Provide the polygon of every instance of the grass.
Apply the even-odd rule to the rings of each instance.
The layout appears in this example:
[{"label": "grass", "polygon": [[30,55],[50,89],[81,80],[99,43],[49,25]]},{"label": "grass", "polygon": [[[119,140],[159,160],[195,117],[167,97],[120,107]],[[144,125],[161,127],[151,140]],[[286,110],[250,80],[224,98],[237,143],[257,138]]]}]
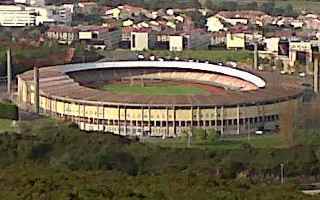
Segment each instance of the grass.
[{"label": "grass", "polygon": [[207,91],[198,87],[188,86],[184,86],[172,84],[168,84],[164,85],[163,84],[151,85],[147,85],[143,86],[139,85],[117,84],[107,84],[102,87],[103,90],[109,91],[113,93],[134,94],[148,95],[151,96],[162,95],[160,96],[167,95],[194,95],[207,93]]},{"label": "grass", "polygon": [[[283,138],[278,134],[270,134],[266,135],[259,136],[255,135],[249,137],[249,140],[247,136],[236,137],[224,138],[219,139],[215,141],[193,141],[190,148],[195,148],[215,150],[230,150],[239,149],[245,144],[249,144],[256,148],[283,148],[287,147],[287,146]],[[171,138],[164,140],[157,138],[147,139],[146,141],[162,147],[179,148],[187,148],[187,139],[182,137],[177,138]]]},{"label": "grass", "polygon": [[0,133],[6,132],[10,132],[16,130],[14,129],[16,128],[12,127],[12,120],[6,119],[0,119]]},{"label": "grass", "polygon": [[150,54],[152,54],[163,57],[169,57],[173,58],[177,56],[183,59],[184,59],[207,60],[215,62],[216,61],[220,61],[225,62],[230,61],[234,61],[242,63],[251,64],[253,59],[252,54],[250,51],[244,50],[237,50],[239,51],[231,50],[185,50],[181,52],[172,52],[164,50],[153,50],[155,51],[150,51]]}]

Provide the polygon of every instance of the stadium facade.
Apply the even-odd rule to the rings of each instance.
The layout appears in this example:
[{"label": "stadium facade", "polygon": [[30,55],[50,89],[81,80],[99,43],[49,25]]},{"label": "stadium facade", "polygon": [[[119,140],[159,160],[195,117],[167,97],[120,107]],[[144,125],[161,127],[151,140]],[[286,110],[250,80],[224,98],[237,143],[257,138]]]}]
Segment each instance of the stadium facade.
[{"label": "stadium facade", "polygon": [[[176,137],[193,128],[214,129],[222,135],[241,134],[255,131],[259,129],[273,129],[279,126],[280,114],[284,111],[300,101],[302,93],[301,85],[292,80],[266,72],[256,74],[245,70],[205,63],[174,61],[124,61],[120,62],[86,63],[57,66],[41,68],[39,75],[40,95],[39,99],[40,113],[71,121],[79,125],[82,130],[110,132],[122,135],[142,135]],[[135,80],[152,81],[158,80],[165,81],[175,81],[202,84],[208,87],[209,94],[188,95],[152,96],[137,94],[122,94],[99,90],[93,86],[116,80],[121,81],[131,81]],[[35,85],[33,71],[28,71],[18,76],[18,103],[21,108],[30,109],[35,105]]]}]

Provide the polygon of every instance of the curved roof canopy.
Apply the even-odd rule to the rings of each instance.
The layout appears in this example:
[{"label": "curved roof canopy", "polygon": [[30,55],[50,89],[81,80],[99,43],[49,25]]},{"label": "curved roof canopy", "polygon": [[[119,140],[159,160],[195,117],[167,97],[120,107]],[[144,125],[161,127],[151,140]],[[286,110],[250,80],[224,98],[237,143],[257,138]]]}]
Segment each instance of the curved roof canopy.
[{"label": "curved roof canopy", "polygon": [[62,68],[63,72],[67,73],[86,70],[100,69],[115,68],[135,68],[140,67],[169,68],[192,69],[196,70],[200,70],[209,72],[218,73],[238,78],[249,82],[260,88],[264,88],[266,86],[266,82],[260,77],[246,71],[239,69],[223,66],[213,64],[192,62],[174,61],[119,61],[117,62],[113,62],[91,63],[87,63],[73,64],[63,65]]}]

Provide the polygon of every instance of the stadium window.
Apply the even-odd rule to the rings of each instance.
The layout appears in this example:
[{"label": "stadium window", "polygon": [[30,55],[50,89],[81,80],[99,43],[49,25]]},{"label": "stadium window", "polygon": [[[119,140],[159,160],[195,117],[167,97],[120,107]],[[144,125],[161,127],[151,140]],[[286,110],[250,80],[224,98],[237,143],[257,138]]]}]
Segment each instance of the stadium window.
[{"label": "stadium window", "polygon": [[237,123],[237,119],[234,119],[233,122],[234,126],[235,125],[239,124]]}]

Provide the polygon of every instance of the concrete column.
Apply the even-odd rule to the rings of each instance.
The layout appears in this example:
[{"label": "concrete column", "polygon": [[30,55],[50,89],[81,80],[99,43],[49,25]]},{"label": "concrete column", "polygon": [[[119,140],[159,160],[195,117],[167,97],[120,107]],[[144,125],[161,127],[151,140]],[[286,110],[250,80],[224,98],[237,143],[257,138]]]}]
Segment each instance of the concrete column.
[{"label": "concrete column", "polygon": [[224,107],[222,106],[220,110],[220,117],[221,125],[220,129],[221,131],[221,135],[223,135],[224,131]]},{"label": "concrete column", "polygon": [[83,107],[83,118],[85,118],[84,123],[84,130],[86,130],[86,125],[88,121],[87,120],[85,114],[85,110],[86,106],[84,104]]},{"label": "concrete column", "polygon": [[216,132],[217,130],[217,106],[215,106],[214,113],[215,111],[215,116],[214,121],[215,119],[215,123],[214,128]]},{"label": "concrete column", "polygon": [[119,136],[121,132],[120,130],[121,126],[120,121],[120,106],[118,106],[118,132]]},{"label": "concrete column", "polygon": [[142,124],[141,123],[142,129],[142,135],[143,137],[144,129],[144,108],[142,107],[141,111],[142,110],[141,122]]},{"label": "concrete column", "polygon": [[[102,107],[102,120],[103,124],[102,122],[103,130],[104,133],[105,131],[106,122],[105,115],[105,110],[103,104]],[[79,114],[80,116],[80,113]]]},{"label": "concrete column", "polygon": [[151,126],[151,114],[150,107],[148,107],[148,122],[149,134],[152,135]]},{"label": "concrete column", "polygon": [[11,51],[9,48],[7,51],[7,56],[6,54],[7,58],[7,92],[10,99],[11,97],[11,85],[12,73],[11,58]]},{"label": "concrete column", "polygon": [[124,107],[124,119],[125,123],[124,121],[125,125],[124,130],[124,134],[127,135],[127,109],[128,108]]},{"label": "concrete column", "polygon": [[173,108],[173,126],[174,136],[176,136],[176,110],[174,106]]},{"label": "concrete column", "polygon": [[[191,107],[191,127],[190,128],[192,133],[193,125],[193,107]],[[187,124],[186,125],[187,127]]]},{"label": "concrete column", "polygon": [[169,136],[169,109],[167,106],[166,111],[166,136]]},{"label": "concrete column", "polygon": [[317,57],[315,57],[313,62],[314,66],[313,65],[314,71],[314,77],[313,75],[314,83],[314,91],[315,93],[319,93],[319,61]]},{"label": "concrete column", "polygon": [[256,71],[258,68],[258,44],[256,43],[254,43],[254,64],[253,62],[254,66],[253,66]]},{"label": "concrete column", "polygon": [[240,107],[238,104],[237,109],[237,133],[239,136],[240,132]]},{"label": "concrete column", "polygon": [[197,107],[197,123],[199,128],[201,128],[200,123],[201,119],[200,114],[200,107]]},{"label": "concrete column", "polygon": [[34,105],[35,113],[39,114],[39,103],[40,99],[39,94],[39,69],[38,67],[34,67]]}]

